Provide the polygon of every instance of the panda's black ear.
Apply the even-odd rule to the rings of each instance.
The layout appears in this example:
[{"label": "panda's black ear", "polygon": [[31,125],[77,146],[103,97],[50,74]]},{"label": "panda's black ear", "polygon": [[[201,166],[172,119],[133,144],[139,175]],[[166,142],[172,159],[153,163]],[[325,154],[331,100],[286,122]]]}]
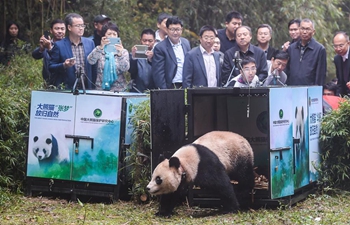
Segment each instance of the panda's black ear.
[{"label": "panda's black ear", "polygon": [[175,167],[177,170],[180,166],[180,162],[178,158],[176,157],[171,157],[169,160],[169,167]]},{"label": "panda's black ear", "polygon": [[38,141],[39,137],[38,139],[38,136],[36,136],[33,138],[34,142]]},{"label": "panda's black ear", "polygon": [[52,142],[53,141],[49,138],[46,139],[46,144],[51,144]]}]

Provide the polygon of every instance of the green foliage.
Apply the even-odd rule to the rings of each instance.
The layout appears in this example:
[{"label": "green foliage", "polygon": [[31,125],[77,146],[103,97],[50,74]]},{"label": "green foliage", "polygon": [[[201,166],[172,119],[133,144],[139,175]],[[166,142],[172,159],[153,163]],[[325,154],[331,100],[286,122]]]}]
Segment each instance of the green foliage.
[{"label": "green foliage", "polygon": [[326,114],[323,118],[321,126],[320,142],[322,151],[321,154],[322,162],[319,169],[320,177],[319,181],[324,188],[339,188],[349,190],[350,184],[350,180],[349,176],[350,172],[350,129],[350,99],[346,97],[345,101],[341,103],[339,109]]},{"label": "green foliage", "polygon": [[133,135],[134,140],[129,150],[128,151],[128,155],[125,159],[129,169],[130,177],[132,185],[130,192],[136,202],[140,202],[140,197],[148,195],[146,188],[151,176],[150,151],[150,100],[145,100],[139,104],[135,105],[135,112],[131,119],[131,122],[134,128]]},{"label": "green foliage", "polygon": [[41,61],[36,61],[28,55],[21,55],[12,59],[9,67],[0,67],[0,128],[0,183],[0,187],[6,187],[12,190],[18,190],[22,187],[22,183],[24,179],[25,163],[25,158],[27,150],[27,139],[29,120],[28,112],[30,99],[31,90],[40,88],[43,82],[41,74]]}]

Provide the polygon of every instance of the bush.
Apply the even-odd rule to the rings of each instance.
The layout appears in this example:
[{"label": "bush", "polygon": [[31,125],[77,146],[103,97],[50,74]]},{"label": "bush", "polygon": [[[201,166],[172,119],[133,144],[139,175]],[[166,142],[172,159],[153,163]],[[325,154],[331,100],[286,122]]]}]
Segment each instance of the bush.
[{"label": "bush", "polygon": [[319,170],[320,176],[319,180],[323,188],[338,188],[348,190],[350,190],[350,180],[349,176],[350,170],[350,129],[350,99],[346,97],[344,102],[341,103],[339,109],[331,112],[325,115],[322,121],[320,137],[321,157],[322,161]]},{"label": "bush", "polygon": [[6,67],[0,67],[0,128],[0,187],[8,188],[11,190],[20,190],[23,186],[23,182],[25,175],[25,166],[27,147],[26,147],[29,124],[29,106],[31,90],[41,88],[43,83],[41,72],[42,68],[42,60],[35,61],[30,55],[20,55],[12,59],[10,65]]},{"label": "bush", "polygon": [[135,202],[139,202],[138,203],[147,201],[149,197],[146,187],[150,179],[151,175],[150,148],[150,100],[145,100],[136,106],[134,115],[132,116],[131,121],[134,128],[133,135],[134,140],[129,150],[128,149],[129,154],[125,159],[127,165],[130,172],[129,176],[132,186],[129,192]]}]

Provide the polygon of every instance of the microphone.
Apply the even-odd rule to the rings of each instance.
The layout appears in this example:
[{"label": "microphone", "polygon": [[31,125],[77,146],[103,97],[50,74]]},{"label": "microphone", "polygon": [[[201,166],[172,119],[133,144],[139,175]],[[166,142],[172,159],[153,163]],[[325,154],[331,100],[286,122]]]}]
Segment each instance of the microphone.
[{"label": "microphone", "polygon": [[239,64],[242,60],[240,57],[240,52],[238,51],[236,51],[234,55],[234,60],[235,66],[239,68],[240,67],[236,65],[240,65]]}]

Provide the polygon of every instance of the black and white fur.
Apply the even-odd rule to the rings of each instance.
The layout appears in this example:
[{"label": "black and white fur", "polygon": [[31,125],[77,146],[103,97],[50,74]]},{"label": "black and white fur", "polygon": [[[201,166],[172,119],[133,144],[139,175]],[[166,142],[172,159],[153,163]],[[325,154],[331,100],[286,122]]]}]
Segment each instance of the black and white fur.
[{"label": "black and white fur", "polygon": [[252,148],[246,139],[239,135],[231,132],[221,131],[213,131],[204,135],[191,144],[182,147],[174,153],[170,159],[164,159],[153,171],[152,178],[147,187],[150,194],[161,195],[159,211],[156,215],[165,216],[170,216],[175,206],[176,201],[189,184],[193,184],[207,190],[210,190],[219,194],[220,196],[224,212],[235,212],[240,208],[232,185],[230,181],[234,180],[238,181],[238,190],[250,190],[254,187],[253,156]]}]

